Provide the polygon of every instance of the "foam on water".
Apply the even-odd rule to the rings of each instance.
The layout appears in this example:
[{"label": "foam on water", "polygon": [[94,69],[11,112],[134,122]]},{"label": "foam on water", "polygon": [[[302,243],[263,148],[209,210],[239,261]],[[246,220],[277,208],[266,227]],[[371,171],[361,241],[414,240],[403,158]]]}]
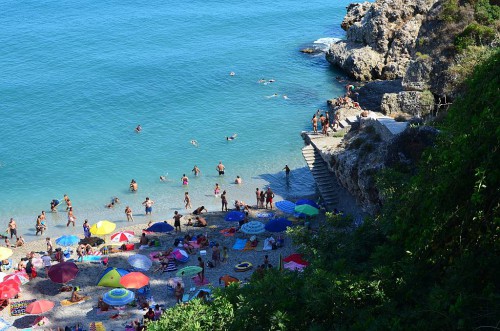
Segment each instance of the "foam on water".
[{"label": "foam on water", "polygon": [[[325,107],[325,100],[342,93],[342,87],[335,83],[337,72],[320,57],[310,57],[299,52],[299,45],[310,43],[320,35],[343,36],[339,25],[349,0],[328,3],[318,0],[303,2],[288,0],[277,3],[260,0],[245,2],[196,0],[189,2],[177,0],[166,2],[137,1],[130,5],[119,1],[93,3],[77,0],[66,4],[51,2],[8,2],[3,5],[2,26],[0,31],[2,74],[0,78],[1,107],[0,178],[0,222],[6,223],[10,217],[17,218],[22,233],[32,233],[37,213],[48,209],[50,201],[66,193],[72,198],[79,224],[86,218],[92,223],[100,219],[109,219],[124,225],[124,206],[131,205],[139,221],[146,220],[141,203],[147,195],[156,201],[152,219],[170,219],[174,209],[182,209],[184,191],[189,190],[194,207],[204,204],[210,210],[219,209],[220,199],[213,196],[213,186],[217,182],[227,189],[230,200],[241,199],[252,204],[254,188],[270,185],[282,197],[298,197],[314,193],[314,185],[299,150],[303,144],[299,132],[310,127],[310,118],[317,108]],[[49,234],[55,236],[65,232],[65,212],[49,215]],[[114,211],[103,208],[114,195],[123,202]],[[220,159],[227,167],[226,177],[218,177],[214,168]],[[135,194],[127,190],[132,177],[139,182],[139,192]],[[288,182],[281,170],[286,163],[293,169]],[[191,179],[189,187],[182,187],[180,179],[185,172]],[[190,171],[196,163],[203,174],[194,179]],[[260,78],[277,80],[267,85],[256,83]],[[243,177],[243,185],[232,184],[237,174]],[[161,183],[158,176],[167,174],[171,182]],[[225,137],[234,133],[239,135],[234,141],[226,141]],[[133,130],[140,123],[144,130],[139,135]],[[193,138],[200,143],[197,149],[190,142]],[[275,92],[280,96],[266,99]]]}]

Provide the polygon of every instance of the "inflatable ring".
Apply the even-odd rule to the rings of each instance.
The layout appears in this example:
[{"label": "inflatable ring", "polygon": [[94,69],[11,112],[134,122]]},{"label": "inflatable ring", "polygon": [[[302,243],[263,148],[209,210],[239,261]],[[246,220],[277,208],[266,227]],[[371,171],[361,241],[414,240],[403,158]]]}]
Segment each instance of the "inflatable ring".
[{"label": "inflatable ring", "polygon": [[244,272],[250,270],[252,268],[252,264],[249,262],[239,262],[235,267],[235,271],[238,272]]}]

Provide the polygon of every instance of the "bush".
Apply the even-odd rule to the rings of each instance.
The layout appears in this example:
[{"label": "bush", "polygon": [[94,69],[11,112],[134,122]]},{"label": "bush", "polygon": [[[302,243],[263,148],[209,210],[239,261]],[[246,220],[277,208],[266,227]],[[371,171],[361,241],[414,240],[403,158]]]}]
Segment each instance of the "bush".
[{"label": "bush", "polygon": [[500,19],[500,7],[497,5],[492,5],[489,0],[478,0],[475,5],[475,18],[479,23],[487,25],[492,25],[496,21]]},{"label": "bush", "polygon": [[463,51],[471,46],[488,45],[495,39],[496,31],[492,28],[482,25],[475,23],[471,23],[465,28],[463,32],[458,35],[455,39],[454,43],[455,47],[458,51]]}]

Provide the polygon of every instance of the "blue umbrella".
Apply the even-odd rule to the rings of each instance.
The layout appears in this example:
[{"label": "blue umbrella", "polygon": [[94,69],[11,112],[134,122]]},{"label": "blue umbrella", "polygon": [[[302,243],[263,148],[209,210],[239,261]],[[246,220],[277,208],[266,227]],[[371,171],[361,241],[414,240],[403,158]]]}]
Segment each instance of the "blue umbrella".
[{"label": "blue umbrella", "polygon": [[282,211],[289,214],[294,214],[295,212],[295,203],[292,202],[287,200],[283,200],[281,201],[277,201],[275,204],[276,208],[277,208]]},{"label": "blue umbrella", "polygon": [[306,204],[311,206],[317,209],[321,209],[320,208],[314,201],[307,199],[301,199],[295,202],[296,205],[301,205]]},{"label": "blue umbrella", "polygon": [[274,219],[268,222],[265,226],[266,231],[273,232],[281,232],[286,230],[286,228],[292,225],[292,222],[285,218],[277,218],[279,219]]},{"label": "blue umbrella", "polygon": [[60,245],[61,246],[71,246],[77,244],[80,240],[77,236],[71,235],[65,235],[57,239],[56,240],[56,244]]},{"label": "blue umbrella", "polygon": [[242,212],[236,211],[232,211],[228,213],[227,213],[225,217],[225,220],[230,222],[239,221],[243,220],[245,218],[245,214]]},{"label": "blue umbrella", "polygon": [[165,233],[174,230],[174,229],[172,226],[165,222],[157,222],[149,227],[146,231],[153,232],[158,232]]},{"label": "blue umbrella", "polygon": [[110,291],[104,294],[103,299],[103,301],[109,305],[114,306],[123,306],[129,303],[135,299],[135,294],[131,291],[126,289],[120,288],[116,288],[118,289],[113,289]]},{"label": "blue umbrella", "polygon": [[131,255],[128,259],[128,263],[132,266],[137,269],[145,270],[146,271],[150,269],[152,265],[152,261],[147,256],[139,254]]}]

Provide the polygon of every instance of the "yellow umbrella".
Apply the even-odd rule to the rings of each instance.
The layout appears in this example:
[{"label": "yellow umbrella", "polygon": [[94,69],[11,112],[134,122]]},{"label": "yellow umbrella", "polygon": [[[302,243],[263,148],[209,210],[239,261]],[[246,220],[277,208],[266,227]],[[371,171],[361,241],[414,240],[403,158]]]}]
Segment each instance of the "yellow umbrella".
[{"label": "yellow umbrella", "polygon": [[107,220],[103,220],[98,222],[90,227],[90,232],[94,235],[95,235],[99,236],[108,234],[114,231],[116,227],[116,224],[111,222]]},{"label": "yellow umbrella", "polygon": [[4,260],[9,258],[9,257],[13,255],[13,251],[11,249],[4,247],[0,247],[0,260]]}]

